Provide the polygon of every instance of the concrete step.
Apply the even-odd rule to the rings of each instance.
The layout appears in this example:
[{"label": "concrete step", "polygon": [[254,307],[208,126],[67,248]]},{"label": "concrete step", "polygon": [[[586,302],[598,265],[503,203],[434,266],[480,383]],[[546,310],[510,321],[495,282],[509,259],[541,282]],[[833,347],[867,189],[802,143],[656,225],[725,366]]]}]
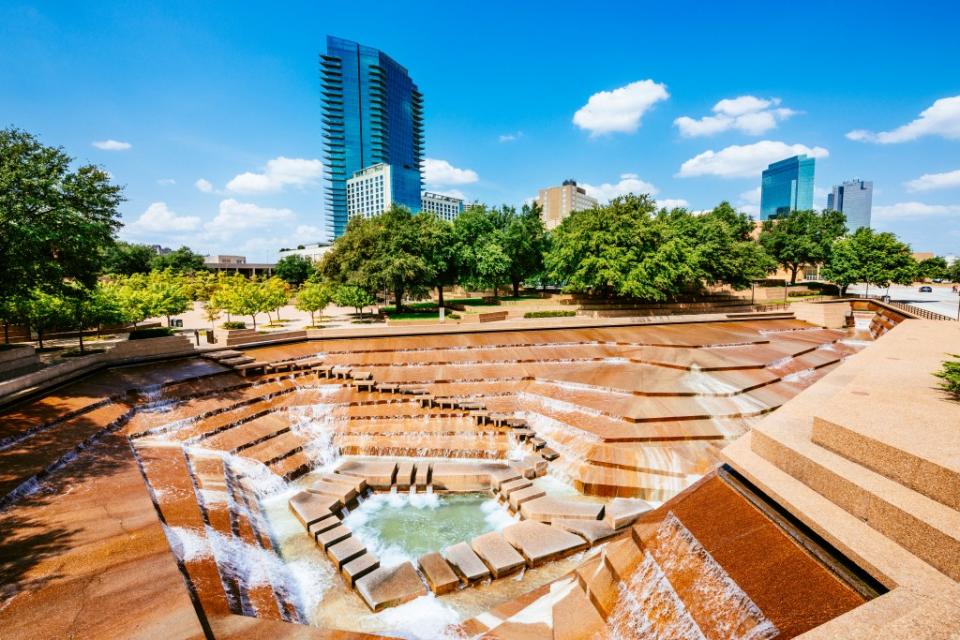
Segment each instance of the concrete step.
[{"label": "concrete step", "polygon": [[960,513],[901,484],[815,444],[809,440],[809,428],[805,429],[802,420],[778,419],[774,416],[752,432],[751,447],[754,452],[882,533],[954,579],[960,579]]}]

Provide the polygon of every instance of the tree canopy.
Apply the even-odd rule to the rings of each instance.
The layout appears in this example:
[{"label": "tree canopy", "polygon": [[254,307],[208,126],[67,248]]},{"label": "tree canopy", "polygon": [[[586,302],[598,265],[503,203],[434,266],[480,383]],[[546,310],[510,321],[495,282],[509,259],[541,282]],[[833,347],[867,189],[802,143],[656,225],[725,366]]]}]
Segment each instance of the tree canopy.
[{"label": "tree canopy", "polygon": [[770,256],[791,273],[791,284],[795,284],[799,269],[805,265],[821,264],[828,261],[835,240],[846,233],[846,220],[843,213],[831,210],[825,210],[820,213],[810,210],[791,212],[779,218],[764,221],[759,241]]},{"label": "tree canopy", "polygon": [[830,256],[823,269],[823,276],[840,287],[842,295],[850,284],[862,282],[886,288],[891,283],[910,284],[916,275],[916,264],[908,245],[898,240],[894,234],[889,232],[876,232],[868,227],[860,227],[852,235],[835,240]]},{"label": "tree canopy", "polygon": [[293,254],[282,258],[276,263],[273,271],[275,275],[289,284],[295,286],[299,286],[308,280],[313,274],[315,270],[313,263],[310,259],[298,254]]}]

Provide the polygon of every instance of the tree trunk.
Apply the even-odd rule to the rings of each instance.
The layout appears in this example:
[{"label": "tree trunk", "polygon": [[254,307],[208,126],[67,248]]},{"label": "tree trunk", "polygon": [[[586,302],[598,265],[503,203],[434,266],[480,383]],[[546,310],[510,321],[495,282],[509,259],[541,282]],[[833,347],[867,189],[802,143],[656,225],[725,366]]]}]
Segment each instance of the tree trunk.
[{"label": "tree trunk", "polygon": [[277,307],[275,311],[276,317],[276,319],[279,324],[280,320],[280,307]]},{"label": "tree trunk", "polygon": [[4,342],[9,345],[9,327],[10,323],[5,321],[4,326]]},{"label": "tree trunk", "polygon": [[395,292],[395,309],[398,314],[401,312],[402,304],[402,300],[403,288],[396,288],[394,294]]},{"label": "tree trunk", "polygon": [[441,285],[437,285],[438,295],[438,307],[443,307],[444,305],[443,290],[443,286]]},{"label": "tree trunk", "polygon": [[82,355],[84,351],[83,330],[81,329],[79,332],[79,350]]},{"label": "tree trunk", "polygon": [[791,267],[791,279],[790,283],[792,287],[796,282],[797,274],[799,269],[799,265],[795,265]]},{"label": "tree trunk", "polygon": [[517,298],[520,294],[520,281],[518,280],[514,280],[512,284],[513,284],[513,297]]},{"label": "tree trunk", "polygon": [[493,286],[493,297],[496,298],[498,297],[498,284],[496,281]]},{"label": "tree trunk", "polygon": [[253,324],[253,329],[256,330],[256,314],[251,314],[251,316]]},{"label": "tree trunk", "polygon": [[38,328],[37,331],[38,348],[41,350],[44,348],[43,341],[43,334],[42,330]]},{"label": "tree trunk", "polygon": [[314,311],[310,310],[311,316],[311,326],[315,326]]}]

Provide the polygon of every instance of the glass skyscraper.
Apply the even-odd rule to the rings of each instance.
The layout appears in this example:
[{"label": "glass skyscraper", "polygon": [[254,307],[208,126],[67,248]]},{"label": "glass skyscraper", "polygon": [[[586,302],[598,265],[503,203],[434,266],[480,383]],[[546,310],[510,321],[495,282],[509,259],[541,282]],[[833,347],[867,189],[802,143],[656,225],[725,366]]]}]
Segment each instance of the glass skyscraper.
[{"label": "glass skyscraper", "polygon": [[767,220],[797,210],[813,209],[813,196],[815,159],[802,154],[770,164],[762,174],[760,220]]},{"label": "glass skyscraper", "polygon": [[326,192],[327,231],[337,237],[343,234],[348,220],[347,191],[346,181],[361,169],[383,163],[391,165],[392,202],[405,206],[414,212],[419,211],[421,202],[421,163],[423,155],[423,98],[405,68],[381,51],[344,39],[328,36],[326,53],[321,55],[321,90],[323,101],[323,133],[325,140],[325,168],[328,185]]},{"label": "glass skyscraper", "polygon": [[828,196],[827,205],[828,209],[839,211],[845,214],[848,231],[852,233],[861,227],[870,227],[872,208],[872,195],[873,183],[869,181],[856,180],[846,181],[839,185],[835,185]]}]

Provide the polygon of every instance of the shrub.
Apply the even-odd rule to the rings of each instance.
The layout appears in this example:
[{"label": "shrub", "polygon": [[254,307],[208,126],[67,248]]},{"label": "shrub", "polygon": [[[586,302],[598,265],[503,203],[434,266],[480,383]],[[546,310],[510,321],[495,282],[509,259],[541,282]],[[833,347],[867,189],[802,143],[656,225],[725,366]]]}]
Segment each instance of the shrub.
[{"label": "shrub", "polygon": [[547,310],[545,311],[538,311],[526,312],[523,317],[526,318],[541,318],[564,317],[572,317],[576,315],[576,312],[571,310]]},{"label": "shrub", "polygon": [[159,337],[172,336],[174,332],[168,327],[151,327],[153,328],[136,329],[130,332],[128,339],[131,340],[146,339]]},{"label": "shrub", "polygon": [[[953,394],[960,401],[960,360],[944,361],[942,370],[934,374],[938,377],[943,379],[942,387]],[[960,358],[960,355],[954,355],[953,358]]]},{"label": "shrub", "polygon": [[242,321],[230,321],[222,323],[221,328],[227,330],[242,329],[246,329],[246,323]]}]

